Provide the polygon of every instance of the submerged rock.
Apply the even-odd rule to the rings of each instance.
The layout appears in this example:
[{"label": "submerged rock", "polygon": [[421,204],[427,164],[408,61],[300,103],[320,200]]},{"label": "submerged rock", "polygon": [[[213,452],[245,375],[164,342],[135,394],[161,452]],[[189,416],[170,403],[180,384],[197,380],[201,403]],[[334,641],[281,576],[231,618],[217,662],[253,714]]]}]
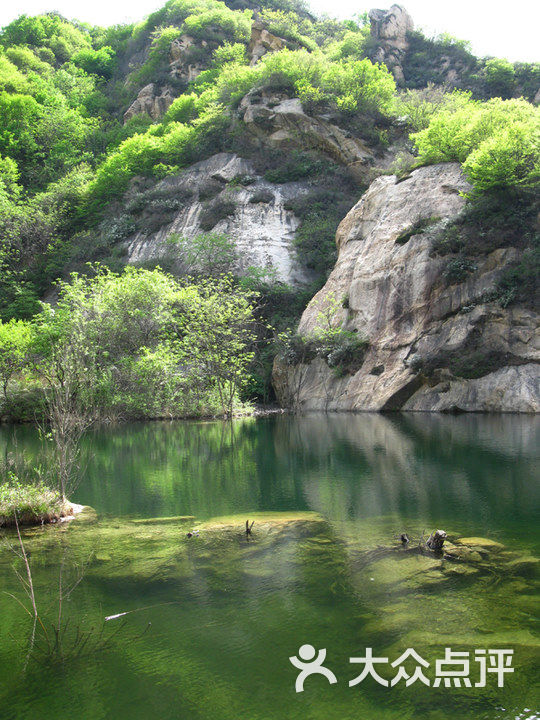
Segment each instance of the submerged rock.
[{"label": "submerged rock", "polygon": [[463,537],[455,540],[455,544],[462,545],[466,545],[472,547],[476,547],[483,548],[487,549],[491,551],[499,551],[504,549],[504,545],[501,543],[487,538],[475,537]]}]

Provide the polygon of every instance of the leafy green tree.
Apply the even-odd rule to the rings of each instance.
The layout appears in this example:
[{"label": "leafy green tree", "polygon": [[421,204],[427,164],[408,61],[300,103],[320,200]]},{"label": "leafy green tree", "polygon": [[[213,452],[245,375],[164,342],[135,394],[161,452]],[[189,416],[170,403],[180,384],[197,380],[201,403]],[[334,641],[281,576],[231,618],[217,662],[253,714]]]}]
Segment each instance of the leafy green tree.
[{"label": "leafy green tree", "polygon": [[12,45],[20,45],[35,48],[48,48],[53,52],[57,62],[67,62],[75,52],[90,45],[89,35],[54,12],[48,14],[31,17],[22,15],[3,29],[0,35],[0,44],[6,47]]},{"label": "leafy green tree", "polygon": [[249,377],[248,368],[252,357],[254,293],[236,286],[230,278],[224,277],[180,283],[161,271],[129,268],[119,275],[101,268],[93,278],[74,274],[69,281],[60,284],[59,299],[54,311],[46,306],[35,322],[36,332],[34,347],[35,370],[44,380],[48,388],[46,396],[49,422],[59,425],[58,438],[66,438],[65,414],[72,418],[74,428],[80,428],[88,418],[123,412],[138,415],[173,415],[196,414],[202,408],[213,408],[217,396],[220,414],[231,414],[239,392]]},{"label": "leafy green tree", "polygon": [[515,68],[507,59],[493,58],[486,62],[484,70],[486,76],[485,83],[488,90],[491,96],[497,96],[503,99],[507,99],[513,97],[516,87]]},{"label": "leafy green tree", "polygon": [[216,277],[233,271],[237,258],[236,246],[234,240],[227,235],[215,233],[203,234],[190,238],[181,238],[174,234],[168,237],[167,242],[176,247],[176,252],[180,251],[182,261],[183,271],[188,275],[208,277]]},{"label": "leafy green tree", "polygon": [[190,365],[195,376],[199,378],[207,376],[217,389],[223,414],[232,417],[235,400],[239,391],[249,379],[248,369],[254,355],[252,344],[255,338],[253,324],[253,309],[254,293],[236,288],[231,278],[224,276],[220,279],[203,281],[194,286],[187,286],[184,290],[183,296],[189,301],[184,303],[184,315],[183,328],[186,333],[179,351],[186,364]]},{"label": "leafy green tree", "polygon": [[440,112],[433,116],[428,127],[412,136],[419,154],[419,163],[424,164],[451,161],[460,161],[478,192],[531,187],[538,181],[539,156],[540,110],[522,99],[510,100],[493,99],[484,103],[469,101],[452,113]]},{"label": "leafy green tree", "polygon": [[114,50],[108,46],[104,46],[96,50],[89,48],[84,48],[76,53],[72,58],[72,62],[78,67],[82,68],[86,73],[100,76],[104,78],[110,78],[113,72],[114,66]]},{"label": "leafy green tree", "polygon": [[8,400],[8,386],[10,381],[15,374],[23,370],[27,364],[29,352],[33,337],[33,329],[30,323],[23,321],[12,320],[6,323],[0,322],[0,381],[6,401]]},{"label": "leafy green tree", "polygon": [[468,156],[463,166],[464,170],[478,192],[487,192],[510,188],[523,189],[536,187],[540,179],[540,151],[539,138],[540,124],[536,123],[536,132],[526,123],[516,122],[501,130],[484,141]]}]

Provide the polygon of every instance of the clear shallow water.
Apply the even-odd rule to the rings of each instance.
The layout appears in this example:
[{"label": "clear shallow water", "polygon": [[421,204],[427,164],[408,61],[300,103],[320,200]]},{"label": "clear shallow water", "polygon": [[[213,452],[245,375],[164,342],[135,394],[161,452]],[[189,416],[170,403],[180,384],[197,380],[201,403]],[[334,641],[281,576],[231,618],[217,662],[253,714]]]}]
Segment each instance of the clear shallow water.
[{"label": "clear shallow water", "polygon": [[[149,423],[109,428],[90,434],[84,447],[85,476],[73,499],[96,508],[98,522],[26,531],[25,540],[33,570],[38,604],[53,652],[51,658],[43,632],[23,671],[32,622],[13,598],[0,593],[0,718],[68,718],[75,710],[81,718],[195,718],[264,720],[358,718],[535,718],[535,671],[538,662],[537,581],[530,558],[540,554],[538,459],[540,423],[532,417],[441,416],[313,415],[298,418],[283,416],[232,423]],[[355,688],[347,685],[361,667],[348,664],[367,647],[393,660],[410,646],[431,663],[448,647],[473,653],[476,648],[513,648],[515,672],[500,690],[491,677],[486,688],[381,687],[370,679]],[[415,537],[438,526],[455,536],[487,537],[506,546],[463,573],[437,560],[392,552],[395,535],[405,530]],[[339,679],[335,686],[318,677],[307,679],[305,693],[294,693],[296,672],[287,659],[305,642],[328,651],[327,662]],[[0,429],[0,452],[12,445],[14,432],[19,450],[36,455],[39,445],[32,427]],[[25,599],[12,568],[17,559],[5,548],[0,549],[0,585],[19,599]],[[82,578],[62,604],[61,624],[69,622],[57,649],[52,623],[57,624],[60,567],[63,591]],[[247,516],[256,517],[253,542],[245,543],[240,527]],[[184,532],[199,523],[201,536],[188,541]],[[131,611],[125,618],[102,624],[105,616]],[[157,521],[172,516],[196,516],[194,520]]]}]

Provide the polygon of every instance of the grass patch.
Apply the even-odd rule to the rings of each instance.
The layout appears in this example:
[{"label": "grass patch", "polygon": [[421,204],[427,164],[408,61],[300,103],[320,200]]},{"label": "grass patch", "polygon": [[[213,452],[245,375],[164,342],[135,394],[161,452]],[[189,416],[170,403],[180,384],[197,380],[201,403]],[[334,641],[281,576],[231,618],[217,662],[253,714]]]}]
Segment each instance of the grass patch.
[{"label": "grass patch", "polygon": [[61,518],[73,513],[72,505],[62,501],[57,492],[53,491],[42,482],[31,484],[22,483],[15,476],[11,476],[8,480],[0,485],[0,527],[10,527],[15,525],[15,517],[20,525],[33,525],[54,522]]}]

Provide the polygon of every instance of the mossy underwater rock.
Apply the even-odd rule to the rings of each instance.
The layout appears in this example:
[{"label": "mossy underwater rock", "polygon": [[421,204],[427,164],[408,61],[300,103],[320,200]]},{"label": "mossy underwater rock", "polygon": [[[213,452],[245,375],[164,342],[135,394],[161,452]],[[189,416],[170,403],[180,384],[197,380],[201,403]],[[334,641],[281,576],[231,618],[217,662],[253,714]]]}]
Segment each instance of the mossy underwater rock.
[{"label": "mossy underwater rock", "polygon": [[[86,575],[104,583],[112,583],[129,591],[133,583],[179,585],[186,597],[197,594],[201,582],[212,592],[232,592],[234,584],[240,589],[248,578],[265,578],[268,583],[276,556],[285,564],[298,562],[298,543],[308,539],[307,553],[320,552],[320,548],[332,548],[332,532],[327,522],[314,512],[299,513],[250,513],[249,520],[254,522],[251,535],[247,538],[245,530],[246,515],[219,517],[197,523],[192,516],[144,519],[111,519],[89,526],[85,523],[73,523],[68,532],[68,538],[77,554],[89,558]],[[325,542],[310,544],[316,538],[323,538]],[[296,574],[291,566],[291,579]],[[300,554],[307,552],[303,545]]]}]

